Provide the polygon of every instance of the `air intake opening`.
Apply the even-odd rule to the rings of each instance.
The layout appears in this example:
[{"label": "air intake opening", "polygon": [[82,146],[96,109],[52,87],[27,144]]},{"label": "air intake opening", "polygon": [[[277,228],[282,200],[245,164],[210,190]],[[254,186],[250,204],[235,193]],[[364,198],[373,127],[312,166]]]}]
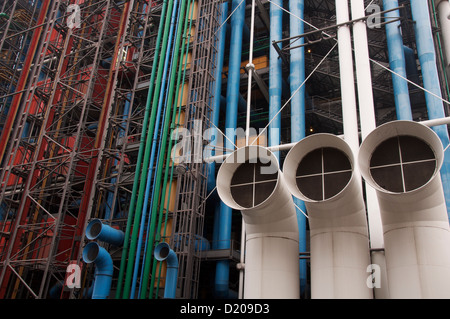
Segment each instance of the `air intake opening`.
[{"label": "air intake opening", "polygon": [[370,173],[374,181],[382,188],[388,191],[399,193],[411,191],[423,186],[432,178],[436,171],[437,167],[437,162],[435,154],[429,145],[419,138],[405,135],[401,135],[387,139],[378,145],[374,151],[370,160]]},{"label": "air intake opening", "polygon": [[[258,157],[256,163],[252,163],[247,161],[238,167],[232,177],[230,185],[231,194],[235,202],[239,205],[245,208],[252,208],[264,202],[273,192],[276,186],[278,178],[278,172],[273,172],[273,164],[271,167],[271,163],[262,163]],[[254,158],[251,162],[255,162]]]},{"label": "air intake opening", "polygon": [[309,199],[319,201],[326,200],[336,195],[344,189],[350,180],[352,175],[352,168],[350,160],[345,153],[335,148],[329,147],[325,147],[315,149],[303,157],[298,166],[296,174],[296,183],[300,192]]}]

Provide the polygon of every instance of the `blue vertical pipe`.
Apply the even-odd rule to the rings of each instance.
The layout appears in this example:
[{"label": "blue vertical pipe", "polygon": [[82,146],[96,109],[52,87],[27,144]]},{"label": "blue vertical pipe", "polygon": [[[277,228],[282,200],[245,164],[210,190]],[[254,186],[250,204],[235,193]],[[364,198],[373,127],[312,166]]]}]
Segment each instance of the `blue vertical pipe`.
[{"label": "blue vertical pipe", "polygon": [[[429,13],[428,2],[423,0],[411,0],[411,5],[412,17],[414,21],[414,26],[417,50],[420,63],[424,88],[437,96],[434,96],[425,91],[425,96],[428,114],[429,119],[436,119],[445,117],[444,107],[441,99],[437,98],[442,96],[437,68],[437,64]],[[445,153],[444,162],[440,171],[446,202],[448,215],[450,216],[450,152],[448,149]],[[445,149],[449,144],[449,137],[446,125],[432,127],[440,139]]]},{"label": "blue vertical pipe", "polygon": [[[291,100],[291,142],[297,142],[305,137],[305,86],[304,84]],[[305,61],[304,48],[302,47],[290,51],[290,85],[291,95],[298,90],[305,80]],[[304,15],[304,0],[289,0],[289,9],[292,14],[290,17],[290,28],[291,36],[299,35],[304,33],[304,23],[299,18],[303,19]],[[306,252],[306,217],[296,208],[299,231],[299,252]],[[302,294],[306,286],[306,275],[307,277],[306,261],[302,259],[300,262],[300,285]],[[307,211],[304,202],[294,197],[294,204],[303,211]],[[301,43],[305,42],[302,37]]]},{"label": "blue vertical pipe", "polygon": [[[245,20],[245,1],[240,5],[240,0],[232,0],[232,12],[235,11],[231,17],[231,39],[229,59],[229,68],[227,86],[227,108],[225,126],[227,138],[224,143],[226,151],[229,152],[234,149],[234,144],[227,139],[229,139],[234,142],[237,121],[239,94],[240,78],[240,70],[242,49],[243,33],[243,28]],[[220,216],[220,224],[217,249],[230,249],[231,231],[232,209],[221,201]],[[216,296],[220,298],[224,298],[228,296],[229,274],[229,260],[217,261],[216,267],[215,286]]]},{"label": "blue vertical pipe", "polygon": [[162,116],[161,115],[165,94],[164,94],[167,81],[167,77],[170,73],[169,68],[173,67],[170,63],[171,54],[170,54],[175,25],[178,15],[178,0],[175,0],[174,2],[169,33],[167,52],[164,63],[164,69],[159,99],[157,109],[157,114],[153,136],[150,159],[148,170],[143,206],[142,210],[140,226],[135,259],[131,290],[130,293],[130,299],[134,299],[136,290],[139,267],[141,261],[140,257],[142,249],[142,245],[144,240],[144,230],[147,218],[147,213],[150,195],[150,191],[152,188],[153,170],[156,153],[156,149],[158,142],[159,129],[162,117],[164,117],[165,109]]},{"label": "blue vertical pipe", "polygon": [[[273,146],[281,144],[280,143],[281,114],[277,114],[281,108],[282,88],[282,61],[274,47],[270,44],[269,60],[269,121],[273,121],[269,125],[269,146]],[[270,43],[274,41],[278,41],[282,39],[282,20],[283,12],[280,7],[283,7],[283,0],[273,0],[270,5]],[[279,152],[275,152],[274,155],[279,159]],[[277,45],[281,48],[281,43]]]},{"label": "blue vertical pipe", "polygon": [[[404,51],[403,41],[400,28],[400,21],[397,21],[386,24],[386,32],[390,69],[405,78],[407,78],[406,65]],[[392,77],[397,118],[399,120],[412,120],[412,114],[408,86],[408,82],[395,74],[392,74]],[[398,7],[398,0],[383,0],[384,10],[390,10]],[[386,21],[400,17],[399,9],[385,13]]]}]

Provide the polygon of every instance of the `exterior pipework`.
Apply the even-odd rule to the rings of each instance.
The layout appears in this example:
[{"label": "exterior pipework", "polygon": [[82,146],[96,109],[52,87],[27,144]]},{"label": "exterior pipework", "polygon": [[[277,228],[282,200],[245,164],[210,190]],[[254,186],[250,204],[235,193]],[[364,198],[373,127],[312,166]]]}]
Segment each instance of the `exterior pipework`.
[{"label": "exterior pipework", "polygon": [[[294,95],[291,100],[291,142],[297,142],[305,137],[305,98],[306,90],[304,82],[305,80],[305,64],[304,47],[294,49],[290,51],[290,71],[289,82],[291,95]],[[304,24],[301,20],[304,16],[304,0],[289,0],[289,9],[292,14],[290,17],[290,30],[291,36],[299,35],[304,33]],[[307,251],[306,244],[306,219],[302,212],[297,209],[297,218],[299,230],[299,253]],[[303,290],[306,285],[307,275],[306,260],[301,260],[300,265],[300,284]],[[303,211],[305,211],[305,203],[294,197],[294,204]],[[298,45],[304,42],[303,38],[295,45]]]},{"label": "exterior pipework", "polygon": [[[234,141],[235,135],[234,135],[237,125],[238,103],[239,99],[240,71],[243,36],[243,28],[245,21],[245,3],[240,4],[240,0],[232,0],[232,7],[231,26],[229,70],[227,84],[227,110],[225,122],[225,127],[227,139],[225,139],[225,151],[234,150],[235,146],[228,139]],[[232,208],[222,202],[221,204],[219,217],[220,223],[217,249],[230,249],[231,232]],[[227,297],[229,289],[229,269],[230,265],[228,260],[223,260],[216,263],[215,290],[217,297],[222,298]]]},{"label": "exterior pipework", "polygon": [[98,240],[106,242],[119,247],[123,245],[124,239],[124,234],[122,231],[105,224],[99,219],[93,219],[88,225],[86,229],[86,237],[90,240]]},{"label": "exterior pipework", "polygon": [[286,157],[283,168],[283,172],[287,187],[294,196],[303,200],[307,208],[310,228],[311,280],[311,298],[316,299],[361,299],[373,299],[372,290],[366,285],[367,273],[367,267],[370,263],[370,256],[368,230],[365,206],[360,183],[358,176],[354,174],[354,161],[352,151],[346,142],[334,135],[321,133],[306,137],[292,148]]},{"label": "exterior pipework", "polygon": [[[269,109],[269,120],[272,120],[269,126],[269,146],[280,145],[281,114],[277,114],[281,108],[282,86],[282,61],[274,47],[270,45],[269,60],[270,58],[269,73],[269,94],[270,98]],[[270,4],[270,19],[271,23],[270,34],[270,42],[282,40],[282,23],[283,11],[279,8],[283,6],[283,0],[277,0]],[[279,151],[275,153],[275,154],[279,160]],[[281,49],[281,44],[278,45]]]},{"label": "exterior pipework", "polygon": [[[169,138],[170,134],[169,130],[171,125],[170,121],[171,117],[171,112],[173,105],[177,66],[179,62],[179,56],[180,52],[183,27],[178,27],[174,47],[174,54],[172,64],[173,66],[170,71],[170,81],[168,86],[167,107],[165,111],[164,122],[162,133],[162,142],[157,165],[154,187],[155,191],[150,215],[151,217],[149,225],[149,234],[147,237],[147,243],[142,282],[140,293],[140,298],[145,299],[147,295],[147,284],[149,280],[150,272],[150,267],[152,263],[152,254],[155,237],[154,239],[155,234],[159,234],[161,225],[160,221],[162,217],[161,214],[158,219],[158,229],[156,229],[157,214],[161,189],[162,174],[165,161],[167,143],[163,140]],[[181,23],[185,17],[187,0],[181,0],[180,17],[179,23]],[[152,268],[152,275],[149,295],[151,299],[153,294],[156,266],[156,261]]]},{"label": "exterior pipework", "polygon": [[[177,13],[178,1],[174,0],[174,9],[172,13],[168,42],[167,52],[164,63],[164,72],[163,72],[161,89],[157,106],[157,113],[151,146],[151,150],[144,196],[138,237],[137,241],[137,245],[131,289],[130,294],[130,298],[134,298],[136,288],[143,241],[145,230],[144,230],[147,219],[147,212],[151,190],[156,191],[152,184],[153,176],[153,169],[155,165],[156,150],[158,143],[158,137],[160,134],[160,128],[161,118],[164,118],[167,104],[164,108],[163,115],[161,113],[167,92],[165,92],[165,86],[167,81],[167,77],[170,73],[169,70],[171,70],[173,66],[170,62],[172,57],[171,51],[172,41],[174,30],[178,17]],[[159,139],[162,140],[162,134]]]},{"label": "exterior pipework", "polygon": [[[153,93],[157,67],[161,50],[162,49],[161,44],[165,23],[166,13],[168,5],[166,0],[164,0],[162,5],[161,18],[156,41],[154,58],[148,93],[147,96],[147,102],[145,108],[142,130],[137,158],[135,175],[133,185],[125,233],[125,238],[123,247],[118,279],[118,284],[116,292],[116,299],[125,298],[129,298],[129,288],[122,290],[125,281],[123,281],[126,269],[129,267],[127,263],[128,259],[130,240],[130,233],[135,220],[135,211],[136,199],[139,187],[139,183],[141,175],[141,168],[144,155],[146,151],[145,142],[147,136],[152,134],[152,127],[150,124],[150,132],[147,134],[149,123],[153,123],[153,119],[156,115],[156,108],[151,109],[151,100]],[[128,280],[127,286],[128,284],[129,286],[130,274],[127,274]],[[146,6],[149,11],[151,6]],[[150,109],[152,114],[150,116]]]},{"label": "exterior pipework", "polygon": [[[217,177],[217,187],[218,193],[223,202],[230,207],[241,211],[245,223],[246,235],[246,252],[244,294],[244,299],[296,299],[300,298],[299,275],[299,262],[298,253],[299,249],[297,217],[292,197],[285,184],[284,177],[279,168],[277,158],[264,147],[256,146],[246,146],[229,155],[220,168]],[[238,184],[246,182],[253,184],[254,192],[233,191],[233,187],[243,187]],[[255,189],[266,182],[269,189]],[[259,169],[255,163],[262,163]],[[245,166],[240,165],[250,165],[250,170]]]},{"label": "exterior pipework", "polygon": [[[406,65],[403,42],[400,26],[400,21],[397,21],[386,24],[386,31],[389,61],[389,65],[391,70],[407,79]],[[397,118],[399,120],[413,120],[412,115],[408,84],[405,80],[393,73],[392,77]],[[390,10],[398,7],[398,0],[384,0],[383,3],[384,10]],[[400,17],[399,9],[385,13],[385,18],[387,21]]]},{"label": "exterior pipework", "polygon": [[94,278],[94,285],[92,295],[92,299],[107,299],[110,293],[110,291],[113,273],[113,264],[112,259],[110,255],[104,248],[99,246],[98,242],[89,242],[85,247],[83,251],[82,257],[84,262],[88,264],[95,263],[96,268]]},{"label": "exterior pipework", "polygon": [[173,299],[176,297],[177,279],[178,273],[178,259],[174,251],[170,247],[167,243],[163,242],[155,247],[154,253],[155,259],[161,262],[166,261],[167,265],[165,283],[164,298],[168,298]]},{"label": "exterior pipework", "polygon": [[362,176],[376,190],[382,218],[389,292],[391,298],[449,298],[450,272],[450,231],[445,200],[439,172],[443,162],[443,150],[441,141],[435,132],[422,124],[410,121],[394,121],[380,126],[367,137],[361,145],[358,162]]},{"label": "exterior pipework", "polygon": [[[445,114],[442,100],[437,97],[442,97],[437,67],[436,54],[435,52],[428,5],[427,1],[415,0],[411,0],[411,7],[412,17],[414,21],[414,28],[416,37],[417,51],[420,63],[424,88],[428,91],[433,93],[434,96],[425,91],[425,96],[428,114],[428,119],[436,119],[445,117]],[[440,172],[446,201],[448,214],[450,215],[450,152],[446,151],[448,155],[444,157],[444,161]],[[433,129],[441,139],[444,149],[449,145],[449,136],[447,130],[447,126],[435,126]]]}]

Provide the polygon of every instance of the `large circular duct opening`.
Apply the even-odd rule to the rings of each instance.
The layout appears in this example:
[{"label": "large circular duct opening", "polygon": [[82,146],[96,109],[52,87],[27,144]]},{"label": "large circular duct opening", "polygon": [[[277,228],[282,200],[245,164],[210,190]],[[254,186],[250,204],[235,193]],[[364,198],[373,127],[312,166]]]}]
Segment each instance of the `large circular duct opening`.
[{"label": "large circular duct opening", "polygon": [[437,162],[436,157],[432,149],[428,144],[418,137],[405,135],[401,135],[387,139],[378,145],[374,150],[370,159],[369,170],[374,181],[380,187],[388,191],[399,193],[411,191],[421,187],[427,183],[434,175],[437,169]]},{"label": "large circular duct opening", "polygon": [[86,237],[91,240],[93,240],[97,238],[101,231],[103,226],[101,221],[99,220],[94,220],[92,221],[91,221],[86,230]]},{"label": "large circular duct opening", "polygon": [[98,255],[100,250],[100,248],[98,244],[94,242],[92,242],[88,244],[83,251],[83,259],[86,263],[90,263],[94,262]]},{"label": "large circular duct opening", "polygon": [[231,180],[230,187],[231,195],[234,201],[239,205],[245,208],[252,208],[262,203],[271,195],[275,188],[278,180],[278,170],[274,172],[270,163],[262,163],[259,157],[258,159],[250,161],[248,160],[240,165],[238,167],[234,173]]},{"label": "large circular duct opening", "polygon": [[350,160],[344,152],[338,149],[331,147],[324,147],[315,149],[304,156],[298,165],[296,173],[296,184],[300,192],[306,197],[312,200],[321,201],[326,200],[336,195],[344,189],[352,177],[352,166]]}]

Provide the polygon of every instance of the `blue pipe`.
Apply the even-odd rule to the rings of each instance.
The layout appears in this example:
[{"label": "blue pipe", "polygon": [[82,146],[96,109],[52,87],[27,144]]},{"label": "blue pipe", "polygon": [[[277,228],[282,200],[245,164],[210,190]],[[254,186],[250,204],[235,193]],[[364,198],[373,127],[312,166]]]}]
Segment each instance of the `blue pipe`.
[{"label": "blue pipe", "polygon": [[[397,21],[386,24],[386,31],[389,59],[389,63],[391,70],[405,78],[407,78],[406,65],[404,51],[403,41],[400,28],[400,21]],[[397,117],[398,120],[412,120],[412,114],[408,86],[408,82],[401,78],[395,74],[392,74],[392,77]],[[398,7],[398,0],[384,0],[383,2],[384,10],[390,10]],[[386,20],[397,18],[400,16],[399,10],[391,11],[385,14]]]},{"label": "blue pipe", "polygon": [[173,55],[170,54],[172,47],[172,41],[175,25],[179,18],[178,13],[178,0],[175,0],[174,2],[169,33],[167,52],[164,63],[164,68],[160,94],[158,102],[157,116],[155,124],[151,149],[151,153],[146,184],[144,203],[142,211],[140,227],[135,260],[132,282],[132,286],[130,294],[130,299],[134,298],[137,282],[138,272],[140,261],[140,256],[142,249],[143,237],[144,231],[150,195],[150,190],[153,189],[152,184],[154,162],[155,162],[156,149],[158,142],[158,138],[160,127],[161,118],[165,116],[165,107],[161,117],[161,111],[163,108],[165,94],[164,93],[166,89],[167,77],[171,72],[167,70],[172,69],[172,64],[170,64],[170,59]]},{"label": "blue pipe", "polygon": [[[414,27],[416,38],[417,50],[420,63],[424,88],[440,98],[441,95],[440,83],[437,68],[436,56],[431,27],[429,10],[427,1],[419,0],[411,0],[411,5],[412,17],[415,22]],[[440,171],[446,202],[448,215],[450,216],[450,152],[447,150],[444,157],[444,162]],[[426,92],[425,93],[428,115],[429,119],[436,119],[445,117],[444,107],[442,100]],[[449,137],[446,124],[432,128],[440,138],[443,145],[444,149],[449,145]]]},{"label": "blue pipe", "polygon": [[[291,100],[291,142],[297,142],[305,137],[305,86],[304,84]],[[305,66],[304,47],[291,50],[290,65],[290,85],[291,95],[295,93],[305,80]],[[293,14],[290,18],[290,28],[291,36],[299,35],[304,33],[304,23],[296,17],[303,19],[304,15],[304,0],[289,0],[289,11]],[[306,217],[296,208],[299,231],[299,252],[306,252]],[[306,260],[300,260],[300,285],[302,294],[306,286],[307,273]],[[306,211],[304,202],[294,197],[294,202],[301,210]],[[303,37],[300,43],[304,42]]]},{"label": "blue pipe", "polygon": [[177,280],[178,272],[178,259],[174,251],[170,247],[167,243],[163,242],[155,246],[154,255],[155,259],[161,262],[166,261],[167,268],[166,275],[165,283],[164,298],[174,299],[176,295]]},{"label": "blue pipe", "polygon": [[[273,146],[281,144],[280,143],[281,114],[277,114],[281,108],[282,88],[282,61],[274,47],[270,45],[269,60],[269,120],[273,120],[269,125],[269,146]],[[270,19],[271,23],[270,34],[270,44],[274,41],[278,41],[282,39],[282,23],[283,11],[279,8],[283,6],[283,0],[276,0],[271,2],[270,7]],[[274,155],[279,159],[279,152],[275,152]],[[277,45],[281,48],[281,43]]]},{"label": "blue pipe", "polygon": [[96,268],[95,270],[94,289],[93,287],[92,299],[107,299],[110,293],[111,284],[113,273],[113,264],[112,259],[110,255],[104,248],[99,246],[98,242],[89,242],[85,247],[83,251],[82,257],[84,262],[88,264],[95,263]]},{"label": "blue pipe", "polygon": [[[232,0],[232,9],[231,11],[235,13],[231,16],[231,41],[230,48],[229,69],[227,85],[227,110],[225,123],[225,127],[227,138],[224,143],[226,150],[234,150],[234,144],[228,140],[234,141],[234,134],[237,124],[240,78],[240,71],[243,36],[243,28],[245,20],[245,2],[241,6],[239,0]],[[221,201],[220,216],[220,224],[217,249],[230,249],[232,213],[232,209]],[[225,298],[228,296],[229,274],[229,260],[223,260],[216,263],[215,291],[218,298]]]},{"label": "blue pipe", "polygon": [[119,247],[123,245],[124,239],[124,233],[120,230],[114,228],[108,225],[102,223],[102,221],[98,219],[93,219],[88,225],[86,229],[86,237],[90,240],[98,240],[106,242]]},{"label": "blue pipe", "polygon": [[[217,56],[216,71],[215,76],[214,91],[214,95],[212,117],[212,122],[216,128],[219,124],[221,102],[222,98],[221,94],[222,78],[223,65],[225,49],[226,35],[226,31],[227,27],[223,26],[219,33],[217,48],[218,51]],[[208,165],[208,178],[207,187],[208,193],[212,191],[216,185],[215,174],[215,162],[213,162]],[[222,13],[219,23],[219,25],[222,25],[227,17],[228,13],[228,3],[224,2],[221,9]],[[210,144],[214,147],[217,145],[217,139],[219,134],[215,128],[213,128],[214,132],[215,140]],[[210,154],[214,156],[214,148]]]},{"label": "blue pipe", "polygon": [[413,49],[410,48],[404,45],[403,49],[405,58],[406,68],[406,73],[409,80],[417,84],[421,84],[419,82],[419,76],[418,71],[415,54],[413,50]]}]

